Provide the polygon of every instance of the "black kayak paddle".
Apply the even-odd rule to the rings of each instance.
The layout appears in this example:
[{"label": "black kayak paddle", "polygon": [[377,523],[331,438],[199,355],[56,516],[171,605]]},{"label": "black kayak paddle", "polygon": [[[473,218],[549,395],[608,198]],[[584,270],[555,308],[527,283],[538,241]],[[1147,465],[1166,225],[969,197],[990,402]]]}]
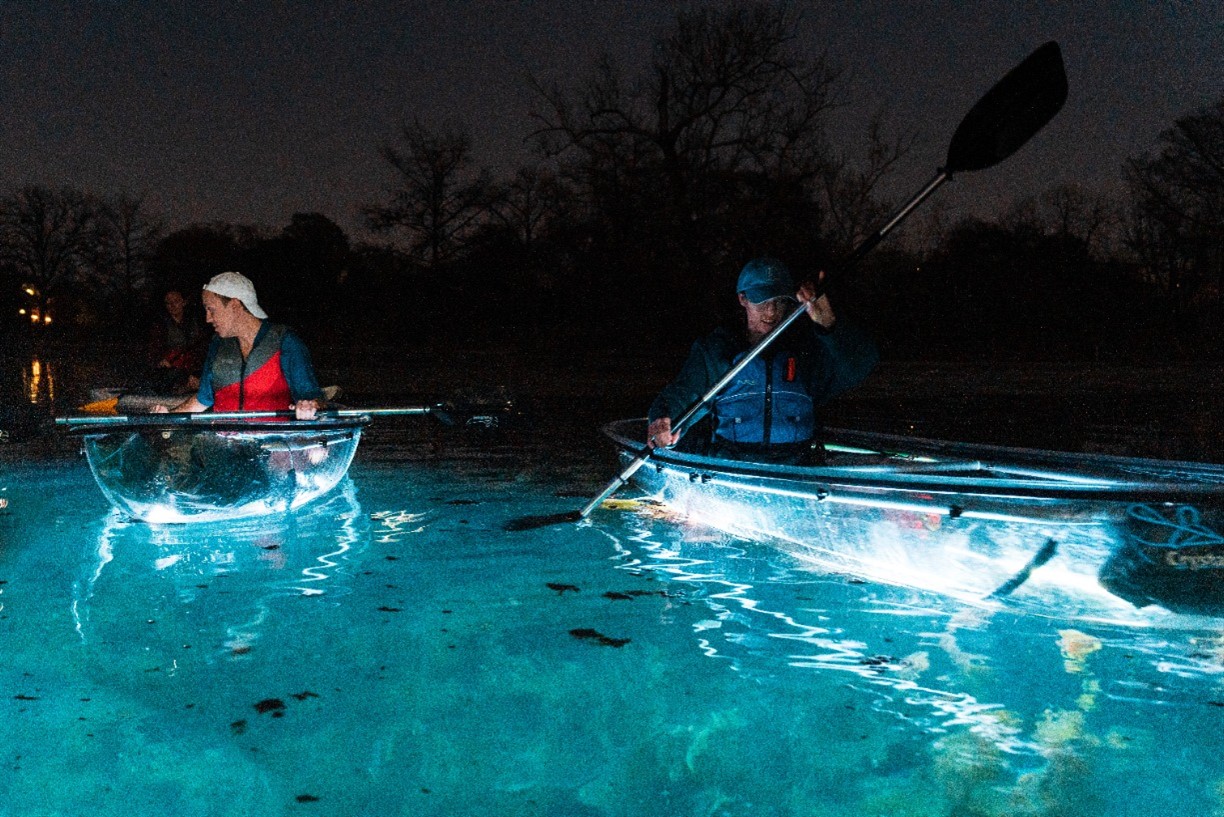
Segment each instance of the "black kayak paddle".
[{"label": "black kayak paddle", "polygon": [[[1008,158],[1027,142],[1059,112],[1066,100],[1068,88],[1061,52],[1057,43],[1051,40],[1038,48],[992,87],[964,117],[951,139],[945,164],[927,184],[905,204],[877,231],[863,240],[832,272],[836,274],[844,273],[872,249],[919,205],[954,174],[986,169]],[[547,515],[522,517],[508,521],[503,527],[510,531],[529,530],[560,523],[580,521],[627,483],[655,452],[645,445],[627,467],[581,510]],[[757,356],[790,326],[806,310],[797,308],[754,347],[673,424],[674,431],[682,434],[693,419]]]}]

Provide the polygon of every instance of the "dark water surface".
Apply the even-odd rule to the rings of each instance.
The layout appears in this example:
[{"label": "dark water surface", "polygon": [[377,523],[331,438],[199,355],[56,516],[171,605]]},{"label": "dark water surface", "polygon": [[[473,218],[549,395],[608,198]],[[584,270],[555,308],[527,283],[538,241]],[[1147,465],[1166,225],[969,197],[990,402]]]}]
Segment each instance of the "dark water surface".
[{"label": "dark water surface", "polygon": [[[1138,815],[1224,812],[1224,633],[1117,629],[959,607],[939,598],[807,570],[778,549],[695,526],[626,496],[585,523],[506,533],[507,519],[578,508],[613,475],[613,456],[593,431],[601,420],[642,411],[639,389],[544,388],[522,396],[520,419],[497,430],[450,428],[424,418],[375,423],[340,491],[295,514],[253,522],[172,528],[127,522],[110,511],[71,443],[42,434],[0,445],[0,595],[0,814],[355,815]],[[1052,437],[1054,407],[1078,399],[1057,432],[1102,448],[1117,443],[1207,451],[1202,434],[1151,391],[1094,401],[1081,392],[997,394],[988,383],[967,396],[944,377],[941,394],[913,386],[899,396],[871,384],[834,419],[891,430],[951,430],[982,439],[1023,431],[1000,417],[1030,417],[1030,440]],[[367,388],[356,399],[394,398]],[[1147,426],[1134,422],[1146,410],[1157,411]]]}]

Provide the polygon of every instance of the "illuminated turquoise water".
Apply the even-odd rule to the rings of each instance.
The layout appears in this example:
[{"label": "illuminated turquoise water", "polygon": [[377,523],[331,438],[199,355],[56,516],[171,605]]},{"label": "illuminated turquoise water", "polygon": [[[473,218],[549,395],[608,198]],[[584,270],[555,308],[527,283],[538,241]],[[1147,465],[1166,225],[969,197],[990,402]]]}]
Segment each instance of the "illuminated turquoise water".
[{"label": "illuminated turquoise water", "polygon": [[507,518],[575,509],[610,476],[609,452],[547,450],[516,432],[451,438],[410,425],[369,435],[341,492],[287,519],[225,527],[151,527],[111,515],[83,462],[60,447],[32,452],[9,444],[0,463],[0,594],[0,815],[1139,815],[1224,812],[1224,645],[1219,633],[1139,632],[956,608],[933,597],[805,572],[776,550],[635,510],[599,511],[593,524],[504,533]]}]

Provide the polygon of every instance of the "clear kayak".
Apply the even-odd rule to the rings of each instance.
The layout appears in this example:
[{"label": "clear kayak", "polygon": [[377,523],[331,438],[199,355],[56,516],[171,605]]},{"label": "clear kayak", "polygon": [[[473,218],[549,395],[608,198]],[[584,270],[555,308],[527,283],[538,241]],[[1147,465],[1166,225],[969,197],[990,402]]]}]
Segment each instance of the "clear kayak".
[{"label": "clear kayak", "polygon": [[153,523],[209,522],[279,513],[298,508],[328,493],[345,477],[370,416],[361,414],[304,421],[293,420],[213,419],[206,415],[152,415],[124,422],[66,421],[68,433],[81,435],[84,453],[100,489],[113,506],[131,518]]},{"label": "clear kayak", "polygon": [[[1210,464],[1009,448],[829,428],[811,464],[787,464],[739,461],[674,450],[657,450],[632,478],[647,494],[688,518],[745,538],[767,538],[784,544],[799,558],[822,569],[940,593],[969,602],[1004,603],[1055,616],[1135,623],[1194,625],[1224,617],[1224,467]],[[604,427],[626,465],[644,452],[645,420],[624,420]]]}]

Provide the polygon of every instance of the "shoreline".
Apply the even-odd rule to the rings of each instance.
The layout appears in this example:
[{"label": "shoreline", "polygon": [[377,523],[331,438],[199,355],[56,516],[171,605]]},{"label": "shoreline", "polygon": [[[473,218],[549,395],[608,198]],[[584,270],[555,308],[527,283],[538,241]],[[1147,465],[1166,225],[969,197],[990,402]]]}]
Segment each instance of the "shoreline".
[{"label": "shoreline", "polygon": [[[1224,389],[1224,362],[1193,361],[1154,365],[1066,362],[884,361],[866,381],[825,407],[825,425],[1023,447],[1080,450],[1165,458],[1224,460],[1224,436],[1215,405]],[[638,351],[606,354],[553,348],[532,352],[436,344],[408,349],[364,348],[359,357],[346,347],[322,347],[314,357],[321,384],[340,386],[339,404],[357,408],[444,402],[479,404],[515,403],[523,427],[561,429],[569,438],[599,437],[598,429],[608,421],[644,415],[653,397],[681,365],[688,349],[661,349],[649,356]],[[68,415],[88,400],[89,389],[131,383],[131,356],[115,343],[87,348],[46,347],[39,356],[0,355],[0,422]]]},{"label": "shoreline", "polygon": [[[556,345],[533,343],[528,350],[437,343],[413,347],[375,346],[320,346],[311,350],[321,384],[340,386],[342,393],[393,397],[409,394],[434,394],[440,397],[456,392],[492,391],[526,397],[603,395],[611,387],[650,397],[678,371],[690,347],[686,344],[649,350],[627,349],[574,350]],[[1161,364],[1132,362],[953,360],[945,359],[885,360],[853,394],[869,398],[896,396],[919,398],[965,395],[1093,395],[1102,393],[1149,394],[1160,393],[1213,394],[1224,390],[1224,360],[1183,360]],[[128,343],[108,342],[87,345],[48,344],[40,348],[11,348],[0,352],[0,401],[31,391],[28,368],[34,359],[49,364],[61,396],[68,400],[87,395],[90,388],[127,384],[143,364]]]}]

